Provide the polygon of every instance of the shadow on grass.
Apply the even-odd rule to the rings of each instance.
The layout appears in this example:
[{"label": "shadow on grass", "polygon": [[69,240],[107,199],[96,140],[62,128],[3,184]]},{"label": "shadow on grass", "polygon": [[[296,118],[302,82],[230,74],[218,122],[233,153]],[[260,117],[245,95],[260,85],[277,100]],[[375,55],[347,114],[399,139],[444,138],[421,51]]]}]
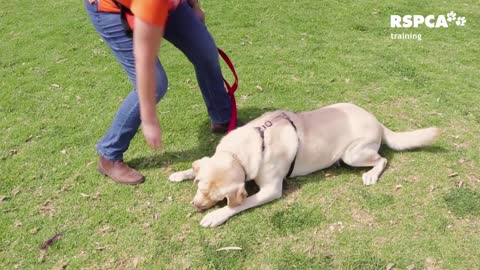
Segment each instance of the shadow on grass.
[{"label": "shadow on grass", "polygon": [[401,152],[412,152],[410,153],[425,152],[435,154],[440,154],[450,152],[448,150],[442,147],[433,145],[434,146],[426,146],[414,149],[399,151],[394,150],[383,144],[379,151],[379,154],[384,157],[388,160],[392,159],[395,155],[396,153]]},{"label": "shadow on grass", "polygon": [[[159,168],[168,165],[178,163],[191,162],[204,156],[211,156],[223,135],[212,135],[210,131],[210,122],[206,118],[197,128],[197,144],[192,148],[181,151],[173,151],[167,152],[162,155],[155,155],[138,158],[129,161],[130,165],[137,169]],[[284,235],[295,232],[288,228],[294,228],[301,230],[306,228],[318,226],[325,219],[318,209],[305,207],[299,205],[295,205],[290,208],[274,213],[271,219],[272,226],[279,232]],[[352,167],[340,162],[339,163],[320,171],[308,175],[285,180],[283,184],[283,198],[287,197],[309,183],[322,181],[326,179],[325,174],[333,174],[337,176],[348,175],[358,175],[369,170],[371,168],[362,168]],[[364,206],[372,210],[381,210],[394,203],[393,195],[383,194],[372,194],[367,191],[363,191],[360,193]],[[246,108],[239,111],[239,117],[242,121],[247,122],[256,118],[266,112],[276,110],[271,108]],[[427,146],[413,150],[408,150],[408,152],[427,152],[433,154],[441,154],[449,151],[439,146]],[[382,146],[379,153],[388,160],[392,160],[397,153],[386,146]],[[247,192],[249,196],[253,195],[260,190],[254,181],[248,181],[246,185]],[[349,262],[354,268],[358,265],[368,265],[372,264],[376,266],[378,263],[374,259],[373,263],[360,261]],[[226,199],[217,205],[218,208],[226,205]],[[292,258],[292,260],[309,260],[305,258]],[[216,266],[215,256],[212,256],[212,263]],[[357,180],[361,182],[361,177]]]},{"label": "shadow on grass", "polygon": [[[180,162],[192,162],[203,157],[212,155],[220,140],[225,135],[215,135],[210,132],[210,122],[207,118],[202,124],[198,126],[197,132],[198,136],[197,138],[198,144],[193,148],[182,151],[168,151],[161,155],[154,155],[137,158],[128,161],[129,165],[139,170],[154,168],[159,168],[166,165],[174,164]],[[262,108],[250,107],[241,109],[238,112],[240,120],[246,123],[262,115],[264,112],[277,110],[273,108]]]},{"label": "shadow on grass", "polygon": [[[299,189],[304,185],[314,181],[321,181],[325,180],[325,174],[333,174],[337,176],[347,175],[358,175],[371,169],[370,167],[353,167],[346,164],[342,160],[328,168],[312,173],[308,175],[284,180],[283,193],[285,197]],[[435,154],[447,153],[449,150],[436,146],[426,146],[421,148],[402,151],[403,152],[425,152]],[[378,153],[389,161],[393,160],[399,151],[392,150],[383,144]],[[371,198],[367,195],[363,194],[366,200],[370,202],[383,201],[390,202],[390,198]],[[376,203],[372,203],[372,208],[377,208]],[[361,177],[357,180],[361,182]],[[388,164],[385,170],[388,170]],[[381,202],[378,207],[383,204]]]},{"label": "shadow on grass", "polygon": [[[392,149],[385,145],[382,145],[379,151],[379,153],[382,157],[386,158],[388,162],[386,167],[385,170],[389,170],[388,169],[390,161],[395,159],[395,155],[398,155],[399,152],[406,152],[411,153],[424,152],[434,154],[441,154],[450,152],[446,149],[442,147],[436,146],[426,146],[414,149],[398,151]],[[365,168],[355,168],[355,170],[365,170],[366,172]],[[417,162],[422,162],[421,160]]]}]

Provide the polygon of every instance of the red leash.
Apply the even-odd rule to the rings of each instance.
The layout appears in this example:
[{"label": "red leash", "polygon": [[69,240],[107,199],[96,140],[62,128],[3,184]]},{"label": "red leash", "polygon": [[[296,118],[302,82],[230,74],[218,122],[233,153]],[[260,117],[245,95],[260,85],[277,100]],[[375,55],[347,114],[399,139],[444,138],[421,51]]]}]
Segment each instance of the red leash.
[{"label": "red leash", "polygon": [[234,94],[238,87],[238,76],[232,62],[231,61],[225,52],[218,48],[218,52],[230,69],[233,75],[235,80],[234,80],[233,84],[230,85],[226,79],[224,77],[223,79],[228,92],[228,94],[230,98],[232,109],[231,116],[228,128],[228,132],[229,132],[236,128],[237,120],[237,108],[236,104],[235,95]]}]

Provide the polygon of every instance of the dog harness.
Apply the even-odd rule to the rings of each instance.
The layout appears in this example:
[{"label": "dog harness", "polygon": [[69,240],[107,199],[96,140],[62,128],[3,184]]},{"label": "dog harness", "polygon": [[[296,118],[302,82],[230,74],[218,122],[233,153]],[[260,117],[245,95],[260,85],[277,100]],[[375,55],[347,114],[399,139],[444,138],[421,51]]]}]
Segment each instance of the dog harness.
[{"label": "dog harness", "polygon": [[[297,139],[300,144],[300,139],[299,139],[296,125],[294,123],[288,116],[285,112],[282,112],[282,113],[271,120],[269,120],[265,121],[263,125],[259,127],[255,127],[255,128],[259,133],[262,140],[262,144],[261,148],[262,150],[262,154],[264,153],[265,149],[265,132],[268,128],[273,126],[273,121],[278,118],[282,118],[287,120],[291,124],[295,131],[297,135]],[[294,169],[296,160],[298,153],[298,147],[297,146],[297,150],[295,156],[290,165],[286,178],[290,177]]]}]

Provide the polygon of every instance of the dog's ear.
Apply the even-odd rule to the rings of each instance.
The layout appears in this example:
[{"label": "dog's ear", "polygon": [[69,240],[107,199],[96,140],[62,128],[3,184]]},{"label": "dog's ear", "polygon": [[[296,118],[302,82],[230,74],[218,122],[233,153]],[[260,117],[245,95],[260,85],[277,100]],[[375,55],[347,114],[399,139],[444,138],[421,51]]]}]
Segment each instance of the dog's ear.
[{"label": "dog's ear", "polygon": [[192,168],[195,175],[197,175],[200,168],[205,161],[209,159],[209,157],[204,157],[201,159],[197,160],[192,163]]},{"label": "dog's ear", "polygon": [[204,157],[201,159],[197,160],[192,163],[192,167],[195,177],[193,181],[194,184],[198,184],[199,180],[197,177],[199,172],[200,168],[205,161],[209,159],[208,157]]},{"label": "dog's ear", "polygon": [[227,197],[227,205],[230,207],[235,207],[240,205],[248,195],[245,189],[244,184],[243,182],[238,188],[227,194],[226,199]]},{"label": "dog's ear", "polygon": [[197,185],[199,183],[199,179],[195,177],[193,180],[193,184]]}]

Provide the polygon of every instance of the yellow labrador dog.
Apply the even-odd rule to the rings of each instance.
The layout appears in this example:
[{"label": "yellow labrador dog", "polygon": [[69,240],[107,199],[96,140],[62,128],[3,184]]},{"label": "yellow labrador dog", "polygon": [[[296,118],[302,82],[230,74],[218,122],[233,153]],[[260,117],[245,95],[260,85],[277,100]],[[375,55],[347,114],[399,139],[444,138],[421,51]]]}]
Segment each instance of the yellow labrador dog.
[{"label": "yellow labrador dog", "polygon": [[[220,225],[233,215],[250,208],[267,203],[281,197],[283,178],[305,175],[329,167],[340,160],[353,167],[373,167],[362,176],[364,185],[374,185],[386,166],[387,160],[378,154],[379,146],[384,143],[394,150],[411,149],[432,143],[440,132],[435,127],[405,132],[393,132],[381,124],[372,114],[353,104],[341,103],[324,107],[314,111],[296,113],[285,111],[276,111],[267,113],[230,133],[221,140],[214,155],[193,162],[192,169],[172,174],[169,178],[170,181],[177,182],[187,179],[193,179],[199,186],[192,203],[198,211],[206,210],[227,197],[228,205],[207,214],[199,223],[206,228]],[[260,189],[256,194],[248,197],[244,187],[247,180],[254,180]]]}]

